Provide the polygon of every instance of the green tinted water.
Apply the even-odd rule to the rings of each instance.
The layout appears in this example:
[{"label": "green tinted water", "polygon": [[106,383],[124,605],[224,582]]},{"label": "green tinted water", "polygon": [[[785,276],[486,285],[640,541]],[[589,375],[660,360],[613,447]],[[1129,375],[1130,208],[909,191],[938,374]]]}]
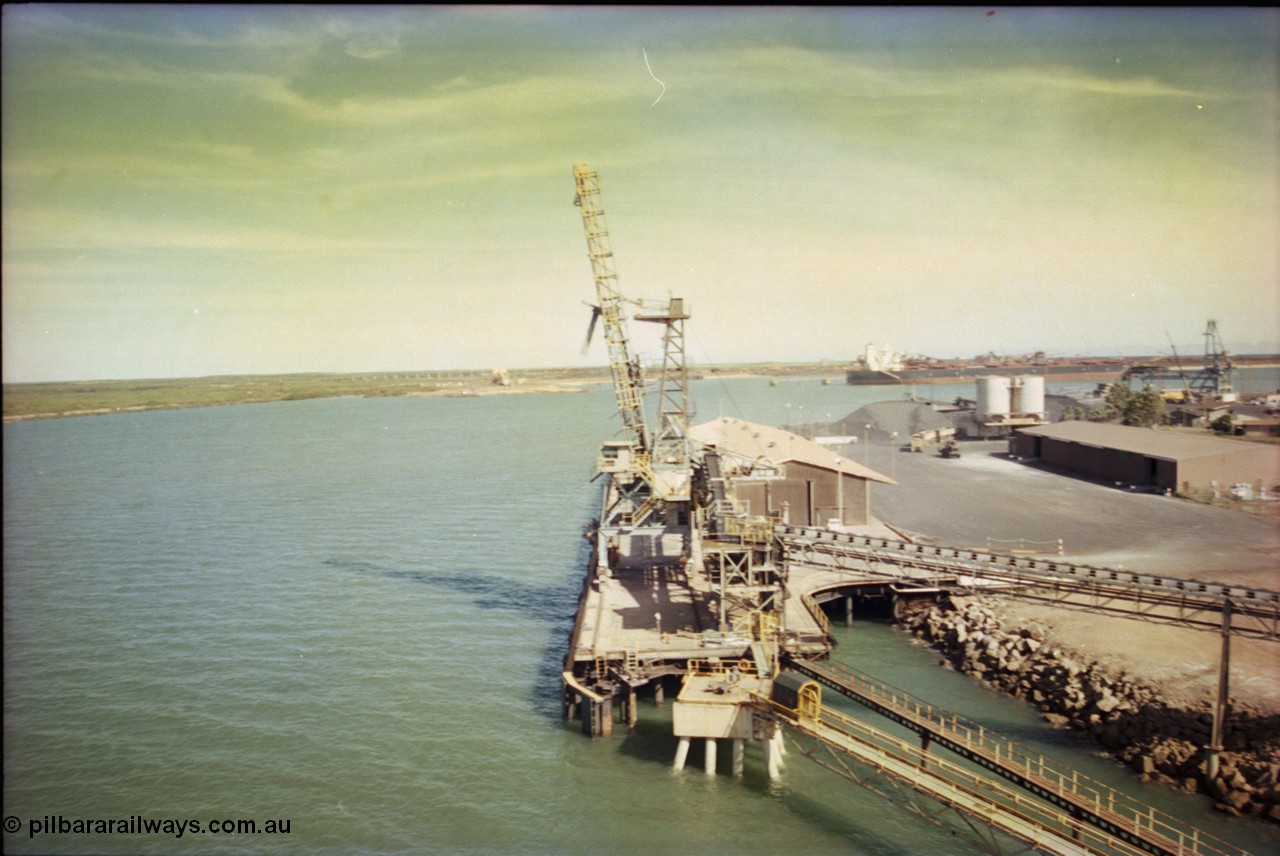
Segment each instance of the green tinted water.
[{"label": "green tinted water", "polygon": [[[670,710],[644,705],[639,732],[593,742],[559,719],[558,677],[586,556],[581,526],[595,514],[596,488],[588,482],[598,444],[616,428],[608,389],[583,394],[456,399],[334,399],[13,424],[4,426],[4,814],[21,824],[3,843],[13,853],[351,852],[526,853],[967,853],[971,849],[793,754],[781,785],[766,782],[758,750],[748,751],[745,780],[671,772]],[[1019,707],[933,665],[932,657],[883,626],[840,632],[839,657],[975,718],[1008,716],[1016,733],[1062,741]],[[288,820],[289,834],[29,834],[32,821],[127,819]],[[842,413],[884,396],[872,390],[738,381],[719,387],[746,418],[767,419],[790,399]],[[1103,765],[1130,789],[1147,789],[1077,746],[1062,745],[1070,763]],[[1177,804],[1208,826],[1216,817],[1194,800]],[[1260,833],[1257,824],[1236,827],[1251,843]]]}]

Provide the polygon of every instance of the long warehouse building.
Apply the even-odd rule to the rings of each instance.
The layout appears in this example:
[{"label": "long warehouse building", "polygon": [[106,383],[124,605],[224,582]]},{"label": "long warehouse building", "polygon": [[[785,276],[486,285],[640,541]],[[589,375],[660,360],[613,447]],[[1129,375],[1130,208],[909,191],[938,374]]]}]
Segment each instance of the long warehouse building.
[{"label": "long warehouse building", "polygon": [[1011,441],[1011,453],[1024,458],[1035,458],[1045,465],[1111,481],[1175,491],[1207,490],[1215,486],[1223,490],[1235,483],[1249,484],[1255,491],[1280,489],[1280,447],[1206,436],[1191,436],[1163,430],[1076,421],[1020,429]]}]

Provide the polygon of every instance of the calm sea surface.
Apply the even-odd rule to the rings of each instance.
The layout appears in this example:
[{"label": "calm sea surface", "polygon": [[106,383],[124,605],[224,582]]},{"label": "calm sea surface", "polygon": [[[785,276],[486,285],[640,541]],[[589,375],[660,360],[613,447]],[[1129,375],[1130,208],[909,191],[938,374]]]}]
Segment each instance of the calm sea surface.
[{"label": "calm sea surface", "polygon": [[[748,749],[745,780],[671,772],[670,708],[643,707],[639,732],[593,742],[560,720],[558,677],[587,553],[581,527],[594,515],[598,489],[588,481],[596,449],[616,429],[611,392],[597,387],[583,394],[451,398],[332,399],[18,423],[4,426],[4,815],[22,823],[18,834],[4,833],[5,853],[357,852],[516,853],[970,853],[965,844],[791,753],[782,785],[767,784],[757,748]],[[1227,825],[1201,801],[1146,786],[1041,724],[1025,707],[986,692],[883,624],[868,623],[841,633],[838,657],[928,699],[990,724],[1260,853],[1276,851],[1280,838],[1257,822]],[[724,414],[780,424],[833,418],[900,392],[804,379],[769,387],[762,379],[697,383],[702,419]],[[289,834],[28,834],[30,820],[55,824],[64,819],[286,820]],[[973,392],[967,385],[916,390],[945,399]]]}]

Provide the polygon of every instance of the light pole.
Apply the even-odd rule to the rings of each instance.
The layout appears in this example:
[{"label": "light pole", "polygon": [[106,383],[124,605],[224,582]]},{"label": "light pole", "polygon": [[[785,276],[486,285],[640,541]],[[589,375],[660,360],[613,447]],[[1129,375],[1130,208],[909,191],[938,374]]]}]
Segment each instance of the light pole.
[{"label": "light pole", "polygon": [[872,426],[868,423],[864,425],[864,465],[869,466],[869,431]]},{"label": "light pole", "polygon": [[898,434],[896,431],[891,433],[891,439],[893,444],[891,452],[891,478],[896,480],[896,458],[898,450],[898,445],[897,440]]},{"label": "light pole", "polygon": [[834,462],[836,471],[838,494],[838,516],[840,524],[844,525],[843,504],[843,492],[844,474],[840,459],[836,458]]}]

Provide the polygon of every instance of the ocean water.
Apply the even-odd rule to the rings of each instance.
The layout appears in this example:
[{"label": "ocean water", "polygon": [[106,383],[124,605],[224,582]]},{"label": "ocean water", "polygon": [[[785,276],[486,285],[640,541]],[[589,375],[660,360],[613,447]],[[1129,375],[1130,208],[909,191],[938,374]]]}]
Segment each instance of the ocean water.
[{"label": "ocean water", "polygon": [[[582,527],[596,513],[597,487],[589,482],[596,450],[617,428],[610,391],[595,387],[582,394],[440,398],[336,399],[116,415],[5,425],[4,432],[4,851],[12,853],[780,853],[971,853],[972,847],[791,753],[782,784],[767,783],[758,750],[748,749],[745,779],[671,772],[670,709],[643,705],[638,732],[592,742],[560,719],[559,674],[587,554]],[[1279,841],[1260,823],[1226,824],[1201,801],[1155,791],[1040,723],[1033,713],[937,666],[933,657],[881,623],[867,622],[841,633],[837,657],[977,720],[1007,721],[1020,739],[1040,740],[1069,762],[1092,767],[1261,853]],[[760,379],[695,384],[705,419],[722,413],[778,423],[839,416],[894,392],[804,380],[769,387]],[[287,823],[287,833],[211,831],[222,820]],[[200,831],[138,833],[138,821],[198,821]]]}]

